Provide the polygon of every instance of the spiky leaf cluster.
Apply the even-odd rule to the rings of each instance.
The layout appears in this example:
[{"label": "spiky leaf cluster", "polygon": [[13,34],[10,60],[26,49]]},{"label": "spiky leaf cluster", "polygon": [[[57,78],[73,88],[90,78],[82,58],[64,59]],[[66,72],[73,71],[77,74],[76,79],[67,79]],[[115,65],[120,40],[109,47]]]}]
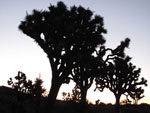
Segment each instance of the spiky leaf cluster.
[{"label": "spiky leaf cluster", "polygon": [[67,78],[70,73],[72,68],[76,63],[80,63],[84,61],[88,61],[89,57],[94,51],[98,44],[104,44],[105,41],[102,35],[102,34],[107,32],[104,28],[103,22],[103,18],[100,16],[93,16],[93,12],[88,9],[86,9],[81,6],[78,7],[74,6],[69,9],[66,6],[63,2],[58,2],[57,6],[53,6],[53,5],[50,6],[48,11],[40,11],[34,10],[32,14],[26,16],[25,20],[20,23],[19,29],[24,33],[34,39],[35,41],[44,51],[47,54],[51,64],[52,70],[53,76],[55,76],[55,78],[59,78],[60,82],[65,83],[63,82],[68,82]]}]

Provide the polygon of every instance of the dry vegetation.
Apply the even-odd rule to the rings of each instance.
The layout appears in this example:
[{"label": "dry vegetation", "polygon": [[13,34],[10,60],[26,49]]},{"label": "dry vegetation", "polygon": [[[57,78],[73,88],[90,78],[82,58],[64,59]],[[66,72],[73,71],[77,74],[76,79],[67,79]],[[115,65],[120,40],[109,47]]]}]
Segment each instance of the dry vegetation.
[{"label": "dry vegetation", "polygon": [[[0,97],[0,113],[16,113],[12,111],[16,108],[18,112],[17,113],[36,113],[35,110],[36,109],[35,102],[36,102],[34,98],[27,99],[23,100],[25,101],[19,102],[16,100],[14,95],[5,94],[4,96],[1,92]],[[80,108],[80,104],[76,103],[72,101],[58,101],[57,99],[53,113],[78,113],[83,112]],[[103,104],[96,105],[88,104],[87,104],[84,112],[87,113],[114,113],[115,109],[114,105],[108,104],[109,105]],[[139,105],[127,105],[121,106],[121,108],[120,113],[150,113],[150,105],[146,104],[143,104]],[[46,98],[43,98],[40,105],[40,113],[46,113],[45,104],[46,106]]]}]

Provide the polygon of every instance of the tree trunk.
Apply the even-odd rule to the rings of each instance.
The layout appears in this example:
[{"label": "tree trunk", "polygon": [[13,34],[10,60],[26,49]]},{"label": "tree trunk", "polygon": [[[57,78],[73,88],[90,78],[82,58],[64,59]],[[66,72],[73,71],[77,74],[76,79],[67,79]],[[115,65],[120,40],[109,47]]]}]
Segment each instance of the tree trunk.
[{"label": "tree trunk", "polygon": [[84,90],[84,86],[81,90],[81,104],[85,105],[86,103],[86,99],[87,91],[86,87]]},{"label": "tree trunk", "polygon": [[62,83],[58,80],[60,79],[56,79],[52,78],[52,82],[51,86],[48,97],[48,104],[47,105],[49,113],[51,111],[53,111],[55,102],[56,102],[57,95],[61,86]]},{"label": "tree trunk", "polygon": [[116,106],[115,107],[116,113],[119,113],[120,109],[120,99],[121,95],[115,95],[116,99],[116,103],[115,104]]},{"label": "tree trunk", "polygon": [[40,113],[40,108],[41,96],[37,96],[36,99],[35,103],[36,101],[36,113]]},{"label": "tree trunk", "polygon": [[84,87],[82,87],[81,90],[81,112],[84,113],[85,112],[86,104],[86,100],[87,90],[86,86]]}]

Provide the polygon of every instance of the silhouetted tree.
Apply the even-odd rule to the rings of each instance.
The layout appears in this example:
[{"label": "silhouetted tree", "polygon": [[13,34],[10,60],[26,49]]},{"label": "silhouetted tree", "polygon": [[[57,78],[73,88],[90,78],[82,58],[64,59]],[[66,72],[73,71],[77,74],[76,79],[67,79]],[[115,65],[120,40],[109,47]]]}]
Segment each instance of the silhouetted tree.
[{"label": "silhouetted tree", "polygon": [[103,18],[99,16],[93,16],[93,12],[80,6],[78,7],[74,6],[69,9],[66,6],[63,2],[59,2],[58,1],[57,6],[50,5],[49,10],[47,11],[41,11],[33,10],[33,13],[30,15],[27,14],[25,20],[21,22],[20,26],[19,24],[19,29],[24,33],[33,39],[43,50],[47,55],[50,62],[51,67],[52,71],[52,76],[51,87],[49,92],[48,99],[50,105],[53,106],[56,100],[57,95],[61,85],[64,83],[69,83],[69,78],[67,77],[71,74],[73,66],[77,64],[76,63],[86,59],[90,57],[86,57],[90,55],[91,55],[97,46],[97,45],[102,44],[105,42],[104,37],[103,39],[102,33],[106,33],[106,31],[103,27]]},{"label": "silhouetted tree", "polygon": [[62,92],[62,96],[64,97],[62,97],[64,101],[71,101],[72,99],[71,93],[70,92],[66,93],[67,92]]},{"label": "silhouetted tree", "polygon": [[131,104],[133,102],[127,97],[130,96],[125,94],[126,98],[121,101],[120,103],[123,105]]},{"label": "silhouetted tree", "polygon": [[[127,39],[123,42],[121,42],[121,45],[120,45],[115,49],[114,50],[110,49],[111,50],[111,54],[108,55],[105,61],[104,70],[103,75],[97,76],[96,79],[96,88],[100,90],[101,91],[105,88],[107,88],[112,92],[114,93],[116,100],[116,104],[117,108],[118,108],[121,95],[126,94],[127,94],[132,97],[134,95],[135,97],[135,95],[139,97],[144,91],[141,86],[144,85],[146,86],[148,81],[143,78],[142,77],[140,81],[140,74],[141,70],[139,67],[137,70],[136,66],[133,65],[130,60],[132,59],[130,57],[125,55],[124,52],[125,47],[128,47],[129,43],[129,39]],[[123,49],[120,49],[121,48]]]},{"label": "silhouetted tree", "polygon": [[14,82],[12,78],[11,77],[8,81],[8,85],[10,85],[16,92],[21,93],[32,94],[33,92],[33,84],[31,80],[28,80],[27,82],[26,75],[24,73],[19,71],[17,75],[16,77],[15,75],[15,80]]},{"label": "silhouetted tree", "polygon": [[72,89],[72,99],[74,102],[78,102],[78,104],[81,100],[81,90],[78,85],[74,85],[76,86]]},{"label": "silhouetted tree", "polygon": [[101,103],[99,99],[95,101],[95,104],[98,105]]},{"label": "silhouetted tree", "polygon": [[78,103],[81,101],[81,93],[80,89],[76,84],[75,86],[72,90],[72,93],[68,92],[69,93],[63,92],[62,91],[63,100],[68,101],[72,101]]},{"label": "silhouetted tree", "polygon": [[38,97],[42,97],[44,93],[46,90],[42,85],[43,84],[43,80],[40,78],[36,78],[35,82],[34,80],[33,88],[33,92],[34,96]]},{"label": "silhouetted tree", "polygon": [[136,91],[134,92],[130,92],[130,94],[129,94],[132,99],[133,99],[133,103],[136,104],[138,104],[138,101],[144,97],[144,88],[143,90],[141,86],[140,88],[136,88]]},{"label": "silhouetted tree", "polygon": [[42,85],[43,83],[43,82],[41,78],[36,78],[35,83],[33,85],[33,96],[37,97],[36,98],[36,113],[40,113],[39,109],[40,111],[40,106],[41,98],[43,95],[42,94],[46,91],[45,87],[44,89]]},{"label": "silhouetted tree", "polygon": [[43,88],[42,83],[43,83],[42,79],[38,78],[37,77],[35,81],[33,84],[32,80],[27,80],[27,79],[26,75],[22,72],[19,71],[17,75],[18,76],[13,77],[16,79],[14,80],[11,78],[10,77],[8,81],[8,85],[10,85],[16,92],[21,93],[27,94],[31,95],[35,97],[41,97],[44,92],[45,92],[45,88]]},{"label": "silhouetted tree", "polygon": [[[27,80],[27,79],[26,75],[22,72],[19,71],[17,75],[16,77],[15,75],[15,79],[14,81],[11,77],[8,81],[8,85],[10,85],[16,92],[18,101],[20,104],[21,107],[22,105],[23,100],[24,102],[24,98],[25,100],[28,99],[23,97],[25,96],[25,97],[27,96],[34,97],[36,102],[36,113],[39,113],[40,103],[41,98],[44,92],[46,91],[45,88],[43,88],[42,84],[43,82],[41,78],[36,78],[36,79],[33,84],[32,80]],[[18,108],[21,109],[23,108]],[[22,112],[21,110],[20,112]]]},{"label": "silhouetted tree", "polygon": [[87,61],[85,60],[80,61],[80,62],[75,65],[72,71],[72,75],[73,79],[76,84],[76,86],[80,89],[81,95],[81,101],[80,101],[83,109],[83,107],[84,107],[86,103],[86,99],[87,91],[91,86],[95,77],[94,74],[95,68],[94,68],[95,66],[94,61],[95,63],[95,59],[94,57],[89,55],[90,57]]}]

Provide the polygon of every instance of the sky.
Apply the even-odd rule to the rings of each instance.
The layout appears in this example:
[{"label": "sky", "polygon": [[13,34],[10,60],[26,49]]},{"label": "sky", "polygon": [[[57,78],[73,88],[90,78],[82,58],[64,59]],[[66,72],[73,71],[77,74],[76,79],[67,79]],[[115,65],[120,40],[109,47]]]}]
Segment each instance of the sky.
[{"label": "sky", "polygon": [[[50,87],[51,75],[51,71],[49,62],[46,55],[38,45],[29,37],[25,35],[20,31],[19,32],[18,26],[25,16],[28,11],[29,15],[33,9],[43,10],[47,10],[48,6],[51,4],[55,5],[59,1],[57,0],[0,0],[0,85],[7,85],[7,80],[11,77],[16,76],[18,71],[22,71],[26,74],[28,78],[33,80],[40,75],[44,82],[44,86],[48,91]],[[146,103],[150,103],[150,42],[150,0],[63,0],[65,4],[69,7],[74,5],[78,6],[80,5],[93,11],[95,15],[101,15],[104,19],[104,25],[108,32],[105,36],[106,42],[106,46],[111,48],[115,48],[121,41],[128,37],[131,39],[129,49],[126,50],[126,54],[132,57],[132,62],[138,67],[142,68],[141,76],[148,80],[149,86],[145,88],[145,96],[140,102]],[[93,91],[94,86],[89,90],[87,96],[88,99],[93,102],[98,99],[103,102],[110,103],[114,103],[115,101],[114,95],[106,89],[103,93],[98,91],[94,92]],[[61,92],[68,92],[72,90],[74,83],[69,83],[72,85],[64,85],[62,86],[58,95],[58,99],[62,98]]]}]

